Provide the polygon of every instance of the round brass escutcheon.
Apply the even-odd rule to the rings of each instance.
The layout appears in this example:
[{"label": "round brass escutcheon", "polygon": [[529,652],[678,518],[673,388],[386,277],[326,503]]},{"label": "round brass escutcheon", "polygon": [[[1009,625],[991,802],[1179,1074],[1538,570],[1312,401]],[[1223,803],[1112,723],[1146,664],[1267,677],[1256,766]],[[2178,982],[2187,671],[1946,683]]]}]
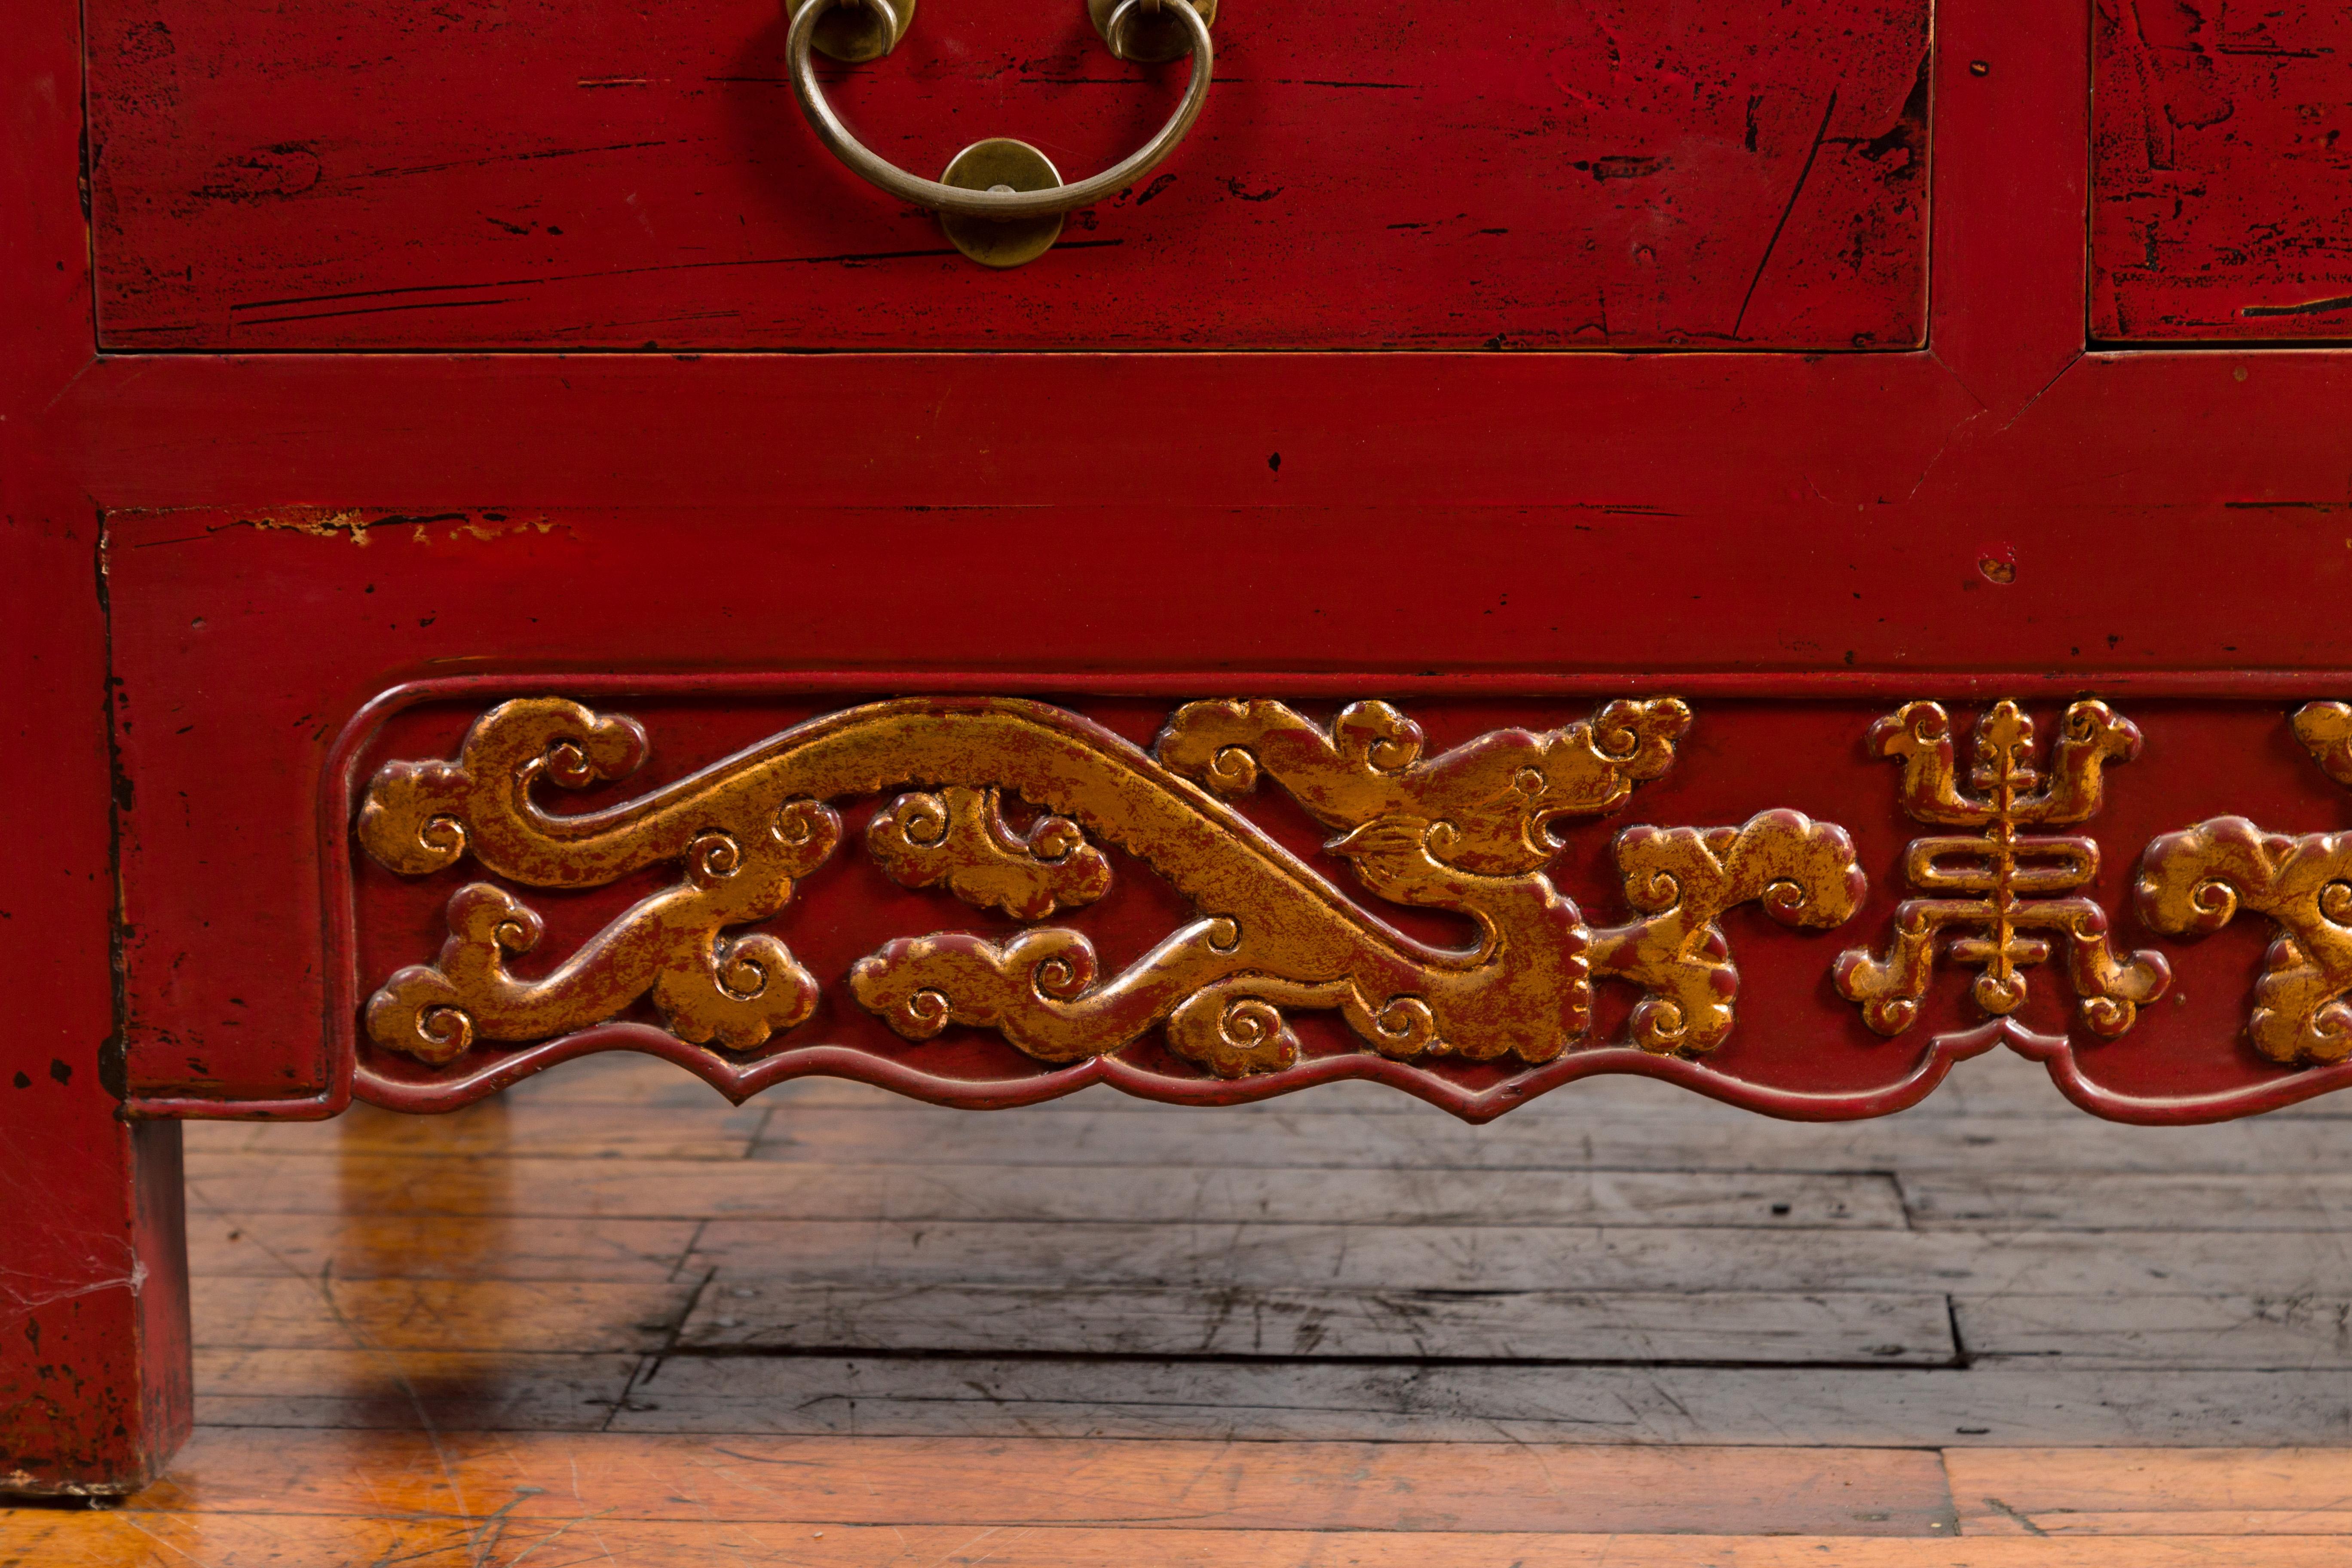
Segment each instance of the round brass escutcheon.
[{"label": "round brass escutcheon", "polygon": [[[1191,38],[1185,27],[1166,10],[1186,0],[1160,0],[1161,10],[1155,14],[1140,4],[1121,26],[1121,38],[1111,37],[1112,20],[1126,0],[1087,0],[1088,14],[1097,31],[1121,58],[1145,63],[1166,63],[1191,53]],[[1204,24],[1214,25],[1219,0],[1198,0],[1194,6]]]},{"label": "round brass escutcheon", "polygon": [[[866,63],[889,54],[909,26],[919,0],[877,0],[896,24],[887,27],[876,0],[833,0],[832,9],[817,23],[813,43],[816,51],[845,64]],[[786,14],[788,22],[812,4],[823,4],[825,0],[787,0]]]},{"label": "round brass escutcheon", "polygon": [[[1053,164],[1037,148],[1011,138],[991,138],[966,147],[952,159],[940,177],[942,184],[963,189],[1024,192],[1053,189],[1063,183]],[[1056,241],[1064,226],[1063,215],[1003,221],[941,213],[940,224],[953,246],[969,258],[997,269],[1017,267],[1044,255]]]}]

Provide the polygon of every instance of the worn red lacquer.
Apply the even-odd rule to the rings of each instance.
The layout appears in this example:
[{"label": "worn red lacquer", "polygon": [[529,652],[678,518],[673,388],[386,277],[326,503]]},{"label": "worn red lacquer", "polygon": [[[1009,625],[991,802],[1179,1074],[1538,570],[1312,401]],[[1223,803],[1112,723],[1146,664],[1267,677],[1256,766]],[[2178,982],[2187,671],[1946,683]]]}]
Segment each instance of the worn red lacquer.
[{"label": "worn red lacquer", "polygon": [[2120,342],[2343,339],[2352,330],[2351,146],[2340,144],[2352,119],[2340,79],[2352,48],[2352,8],[2336,0],[2294,0],[2252,7],[2216,0],[2097,0],[2094,94],[2096,119],[2093,235],[2095,336]]},{"label": "worn red lacquer", "polygon": [[[2325,71],[2342,13],[2115,5],[2099,12],[2100,196],[2092,203],[2092,8],[2014,0],[1943,0],[1927,63],[1932,178],[1918,123],[1919,6],[1265,8],[1228,0],[1210,111],[1156,195],[1106,205],[1027,272],[985,274],[819,155],[775,83],[777,55],[776,9],[143,7],[46,0],[0,0],[9,134],[0,142],[7,706],[18,764],[0,773],[25,847],[0,862],[0,964],[20,1005],[0,1037],[0,1486],[45,1491],[135,1488],[185,1429],[187,1381],[173,1134],[118,1111],[318,1115],[356,1081],[355,998],[436,942],[435,889],[353,865],[342,813],[375,761],[446,755],[473,713],[513,692],[579,695],[650,725],[656,778],[858,697],[930,691],[1047,696],[1140,741],[1184,699],[1278,695],[1324,718],[1344,700],[1384,696],[1446,738],[1578,716],[1608,693],[1682,695],[1696,715],[1687,752],[1612,822],[1711,823],[1783,805],[1847,826],[1872,891],[1846,926],[1811,934],[1729,914],[1747,1013],[1705,1062],[1588,1050],[1530,1074],[1633,1065],[1785,1114],[1888,1110],[1996,1038],[2049,1058],[2060,1089],[2096,1113],[2159,1121],[2257,1110],[2336,1083],[2343,1068],[2273,1064],[2242,1033],[2269,928],[2249,914],[2196,942],[2139,928],[2125,881],[2149,837],[2238,813],[2283,836],[2334,831],[2346,802],[2286,728],[2303,702],[2349,697],[2345,356],[2317,349],[2085,350],[2085,336],[2326,339],[2336,281]],[[2143,727],[2146,750],[2111,778],[2095,895],[2122,952],[2162,952],[2173,983],[2118,1040],[2056,1047],[2072,991],[2053,963],[2013,1025],[1979,1026],[1949,967],[1914,1032],[1877,1037],[1830,977],[1836,952],[1885,949],[1909,822],[1862,737],[1901,702],[1935,697],[1962,721],[2011,696],[2046,729],[2088,695]],[[1115,68],[1070,10],[932,0],[898,57],[833,77],[857,125],[923,173],[978,135],[1031,133],[1077,174],[1116,156],[1163,110],[1181,74]],[[852,1069],[948,1099],[1028,1099],[1103,1068],[1038,1068],[980,1033],[912,1047],[845,1013],[743,1073]],[[792,913],[832,981],[867,942],[974,920],[945,895],[882,888],[850,857]],[[228,350],[638,346],[887,348],[831,354],[235,354]],[[1853,347],[1880,353],[1323,353],[1362,346]],[[1097,913],[1106,950],[1172,914],[1139,873]],[[1475,1116],[1534,1086],[1450,1067],[1415,1083]],[[1559,874],[1605,920],[1607,821],[1577,830]],[[1285,353],[951,353],[970,346],[1292,347]],[[630,1019],[558,1048],[656,1043]],[[2145,44],[2153,110],[2116,85]],[[1320,1043],[1303,1077],[1360,1068]],[[2197,108],[2198,58],[2231,116]]]},{"label": "worn red lacquer", "polygon": [[[1581,0],[1228,6],[1216,23],[1218,72],[1204,117],[1178,157],[1110,203],[1076,216],[1054,252],[1001,277],[965,263],[929,218],[858,183],[818,145],[786,87],[781,0],[640,7],[545,0],[435,9],[324,0],[254,9],[195,0],[99,0],[90,12],[93,180],[102,337],[113,348],[1434,348],[1710,344],[1832,349],[1915,347],[1925,327],[1928,0],[1746,0],[1689,8]],[[1164,119],[1188,67],[1140,68],[1111,58],[1077,0],[933,0],[887,59],[824,69],[828,92],[876,151],[926,179],[985,135],[1034,142],[1070,180],[1116,163]]]}]

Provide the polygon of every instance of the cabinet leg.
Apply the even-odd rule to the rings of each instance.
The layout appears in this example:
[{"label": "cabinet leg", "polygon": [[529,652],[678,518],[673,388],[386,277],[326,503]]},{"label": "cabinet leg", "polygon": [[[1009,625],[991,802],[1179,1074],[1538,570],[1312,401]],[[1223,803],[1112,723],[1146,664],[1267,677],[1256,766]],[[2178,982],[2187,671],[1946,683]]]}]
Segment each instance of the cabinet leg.
[{"label": "cabinet leg", "polygon": [[0,1069],[0,1493],[65,1495],[127,1493],[153,1479],[189,1431],[191,1382],[180,1124],[174,1122],[123,1123],[94,1072],[32,1073],[12,1060]]},{"label": "cabinet leg", "polygon": [[[86,360],[87,312],[72,310],[62,278],[52,295],[18,289],[0,306],[8,358],[0,369],[0,694],[5,740],[0,740],[0,816],[15,833],[0,869],[0,1493],[68,1495],[128,1493],[154,1477],[189,1430],[191,1382],[180,1126],[175,1122],[127,1125],[104,1079],[117,1026],[110,956],[116,878],[110,849],[110,805],[128,789],[110,771],[110,673],[96,516],[79,481],[49,466],[48,448],[62,444],[17,416],[37,378]],[[84,247],[78,223],[53,232],[61,273]],[[56,205],[9,196],[10,210],[53,212]],[[71,146],[72,128],[52,116],[50,142]],[[26,245],[46,244],[44,219],[27,219]],[[33,250],[9,262],[20,285]],[[25,43],[47,51],[58,34]]]}]

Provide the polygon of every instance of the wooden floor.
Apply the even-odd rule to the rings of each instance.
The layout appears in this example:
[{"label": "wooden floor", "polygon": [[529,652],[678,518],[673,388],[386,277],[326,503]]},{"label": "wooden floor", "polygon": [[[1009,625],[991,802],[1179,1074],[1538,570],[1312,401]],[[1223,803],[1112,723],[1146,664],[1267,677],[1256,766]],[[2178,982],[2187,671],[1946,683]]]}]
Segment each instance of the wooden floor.
[{"label": "wooden floor", "polygon": [[334,1124],[188,1128],[200,1426],[169,1479],[120,1508],[0,1510],[0,1566],[448,1564],[1213,1565],[1217,1568],[1728,1568],[2352,1564],[2352,1103],[2199,1131],[2111,1128],[2072,1112],[2027,1063],[1981,1059],[1918,1111],[1842,1129],[1780,1125],[1642,1081],[1588,1082],[1476,1130],[1388,1091],[1347,1085],[1245,1110],[1155,1109],[1095,1091],[1045,1109],[944,1113],[835,1082],[793,1084],[740,1110],[658,1063],[621,1056],[572,1064],[460,1116],[407,1121],[362,1109]]}]

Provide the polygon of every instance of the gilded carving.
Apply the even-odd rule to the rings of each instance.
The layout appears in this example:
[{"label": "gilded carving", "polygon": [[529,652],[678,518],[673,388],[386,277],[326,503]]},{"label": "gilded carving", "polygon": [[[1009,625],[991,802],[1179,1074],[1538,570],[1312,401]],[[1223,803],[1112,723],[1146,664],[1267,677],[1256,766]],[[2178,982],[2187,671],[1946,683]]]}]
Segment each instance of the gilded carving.
[{"label": "gilded carving", "polygon": [[[1849,919],[1864,888],[1845,833],[1790,810],[1765,811],[1738,826],[1629,828],[1614,846],[1633,921],[1596,930],[1545,873],[1563,823],[1615,810],[1671,766],[1691,712],[1675,699],[1609,702],[1591,718],[1551,731],[1500,730],[1431,757],[1418,725],[1385,702],[1355,703],[1326,729],[1277,702],[1201,702],[1179,710],[1149,753],[1074,713],[1011,699],[909,700],[873,704],[814,720],[643,796],[594,813],[551,814],[534,793],[625,777],[644,763],[647,741],[635,721],[551,698],[504,702],[478,720],[455,762],[389,763],[370,784],[356,826],[364,849],[393,870],[422,875],[471,854],[493,876],[544,889],[595,887],[652,865],[679,862],[683,879],[628,910],[541,982],[516,980],[503,962],[536,941],[536,917],[494,883],[469,883],[451,900],[449,940],[437,964],[402,969],[367,1004],[371,1038],[427,1062],[448,1062],[475,1040],[541,1039],[611,1017],[647,997],[680,1038],[747,1052],[809,1016],[817,984],[773,933],[739,930],[773,919],[841,838],[832,803],[902,789],[869,823],[866,849],[894,879],[1033,922],[1105,897],[1112,878],[1100,843],[1119,846],[1187,898],[1197,915],[1114,975],[1078,930],[1035,925],[1007,939],[950,931],[893,940],[853,967],[849,993],[907,1037],[923,1039],[953,1024],[992,1029],[1033,1058],[1064,1063],[1121,1049],[1158,1026],[1174,1054],[1223,1078],[1277,1070],[1299,1059],[1291,1014],[1331,1010],[1370,1049],[1398,1059],[1551,1060],[1589,1034],[1595,979],[1638,986],[1633,1042],[1653,1052],[1698,1055],[1731,1030],[1738,980],[1720,916],[1747,901],[1788,925],[1827,928]],[[1333,834],[1326,847],[1375,898],[1462,914],[1475,934],[1467,947],[1438,948],[1407,937],[1226,804],[1269,779]],[[1013,802],[1043,814],[1016,830]]]},{"label": "gilded carving", "polygon": [[893,880],[908,889],[944,885],[963,902],[1026,921],[1043,920],[1061,909],[1080,908],[1101,898],[1111,886],[1111,867],[1103,852],[1087,842],[1078,825],[1065,816],[1043,816],[1024,832],[1017,832],[1005,821],[1002,791],[958,785],[934,793],[900,795],[870,820],[866,837],[869,853]]},{"label": "gilded carving", "polygon": [[2051,958],[2053,942],[2063,943],[2080,1016],[2094,1034],[2114,1038],[2132,1027],[2138,1006],[2163,994],[2171,976],[2164,958],[2152,951],[2120,958],[2109,947],[2105,912],[2080,891],[2098,872],[2099,848],[2092,837],[2021,831],[2087,822],[2103,805],[2105,767],[2132,760],[2142,745],[2138,729],[2101,702],[2085,700],[2066,709],[2045,771],[2034,763],[2035,725],[2014,701],[2000,701],[1980,715],[1972,732],[1968,790],[1960,786],[1950,718],[1938,703],[1916,700],[1872,725],[1869,749],[1903,767],[1899,798],[1908,816],[1925,824],[1972,830],[1912,839],[1903,862],[1909,888],[1934,896],[1905,900],[1895,912],[1894,935],[1883,957],[1860,947],[1842,954],[1832,973],[1841,994],[1862,1005],[1864,1020],[1880,1034],[1895,1035],[1912,1026],[1931,980],[1939,943],[1949,934],[1948,957],[1979,971],[1970,991],[1979,1007],[1998,1018],[2014,1013],[2029,994],[2024,969]]},{"label": "gilded carving", "polygon": [[804,1020],[816,1005],[818,984],[775,937],[759,933],[727,937],[721,930],[765,919],[790,901],[795,879],[828,858],[840,836],[839,818],[829,807],[796,800],[780,811],[769,830],[744,840],[719,830],[698,835],[685,847],[683,882],[642,900],[541,981],[522,981],[507,973],[506,959],[535,948],[543,926],[537,913],[493,883],[470,883],[457,890],[446,908],[449,935],[436,963],[397,970],[368,1000],[365,1022],[375,1043],[436,1065],[457,1058],[477,1039],[512,1042],[551,1037],[600,1021],[649,994],[671,1032],[690,1042],[746,1051]]},{"label": "gilded carving", "polygon": [[[2153,839],[2144,852],[2136,892],[2142,919],[2154,929],[2171,935],[2198,936],[2218,931],[2244,909],[2271,918],[2281,932],[2266,952],[2247,1027],[2248,1038],[2264,1057],[2285,1065],[2309,1065],[2352,1060],[2352,1006],[2343,999],[2352,989],[2352,834],[2325,833],[2294,836],[2268,832],[2242,816],[2222,816]],[[2337,782],[2352,785],[2352,708],[2339,702],[2313,702],[2294,715],[2293,730],[2325,772]]]}]

